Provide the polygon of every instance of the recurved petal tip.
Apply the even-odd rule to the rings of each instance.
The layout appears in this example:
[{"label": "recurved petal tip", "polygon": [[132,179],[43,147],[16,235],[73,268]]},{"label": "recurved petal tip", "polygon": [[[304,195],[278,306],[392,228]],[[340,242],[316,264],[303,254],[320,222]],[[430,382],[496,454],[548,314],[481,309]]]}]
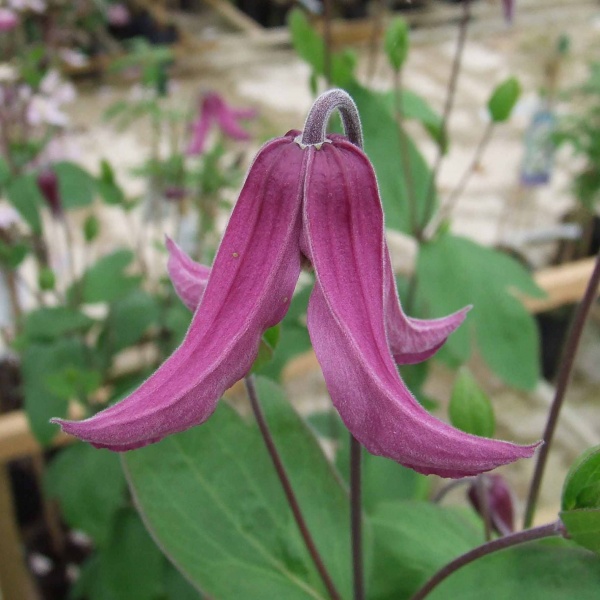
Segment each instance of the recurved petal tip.
[{"label": "recurved petal tip", "polygon": [[195,311],[201,300],[207,284],[211,269],[194,261],[169,237],[165,235],[166,239],[165,243],[169,253],[169,257],[167,265],[167,271],[177,294],[182,301],[192,312]]}]

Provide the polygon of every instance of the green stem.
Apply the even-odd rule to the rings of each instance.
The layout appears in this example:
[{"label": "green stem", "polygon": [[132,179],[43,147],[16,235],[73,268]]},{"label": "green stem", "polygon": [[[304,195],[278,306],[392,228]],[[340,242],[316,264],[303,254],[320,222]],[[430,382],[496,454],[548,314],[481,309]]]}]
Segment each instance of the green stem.
[{"label": "green stem", "polygon": [[551,407],[543,436],[544,443],[539,450],[532,480],[529,491],[524,520],[524,528],[530,527],[533,520],[546,464],[550,448],[565,396],[567,388],[571,378],[574,362],[587,317],[596,299],[600,282],[600,252],[596,258],[595,265],[583,298],[579,305],[572,321],[567,339],[562,352],[559,371],[557,378],[555,395]]}]

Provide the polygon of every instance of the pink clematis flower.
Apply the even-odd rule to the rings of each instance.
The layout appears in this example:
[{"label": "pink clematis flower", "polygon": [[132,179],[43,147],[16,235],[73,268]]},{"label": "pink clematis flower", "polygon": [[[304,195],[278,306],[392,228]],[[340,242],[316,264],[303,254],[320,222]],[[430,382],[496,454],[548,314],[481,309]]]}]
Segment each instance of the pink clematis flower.
[{"label": "pink clematis flower", "polygon": [[[98,447],[121,451],[138,448],[208,420],[225,390],[248,373],[256,357],[263,332],[282,320],[288,308],[304,260],[308,259],[314,267],[316,281],[308,309],[308,329],[333,402],[350,432],[372,453],[385,456],[423,473],[455,478],[475,474],[533,454],[536,445],[525,446],[468,435],[431,416],[412,396],[398,374],[395,362],[415,362],[431,356],[464,319],[466,310],[430,322],[405,317],[398,301],[385,238],[383,213],[373,167],[359,147],[362,141],[356,108],[347,93],[335,89],[320,97],[311,110],[303,133],[293,131],[264,145],[252,164],[211,269],[195,264],[170,241],[169,271],[185,303],[195,312],[184,342],[144,384],[124,400],[81,422],[54,419],[64,430]],[[331,112],[339,108],[348,136],[324,134]]]},{"label": "pink clematis flower", "polygon": [[515,10],[515,0],[502,0],[503,10],[504,17],[506,22],[510,24],[513,22]]},{"label": "pink clematis flower", "polygon": [[245,141],[250,138],[248,132],[243,129],[239,123],[240,120],[251,119],[256,116],[256,111],[249,109],[237,109],[230,107],[220,95],[211,92],[204,95],[201,102],[198,118],[191,124],[192,135],[186,153],[190,155],[199,155],[205,151],[206,141],[211,128],[216,126],[227,136],[235,140]]},{"label": "pink clematis flower", "polygon": [[15,12],[9,9],[5,8],[0,8],[0,33],[10,31],[14,29],[18,26],[19,22],[19,18]]}]

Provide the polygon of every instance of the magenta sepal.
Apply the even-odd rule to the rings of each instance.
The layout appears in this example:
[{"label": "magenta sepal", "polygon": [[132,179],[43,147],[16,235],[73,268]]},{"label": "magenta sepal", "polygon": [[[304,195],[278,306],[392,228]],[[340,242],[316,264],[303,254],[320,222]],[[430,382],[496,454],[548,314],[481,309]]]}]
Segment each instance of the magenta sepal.
[{"label": "magenta sepal", "polygon": [[211,415],[222,393],[251,370],[263,332],[281,320],[288,309],[303,259],[314,265],[316,282],[308,307],[308,330],[333,402],[351,433],[372,453],[385,456],[418,471],[448,477],[471,475],[532,455],[537,445],[524,446],[468,435],[433,417],[414,399],[399,376],[395,363],[415,362],[431,356],[465,317],[467,308],[442,319],[428,321],[406,318],[399,304],[384,235],[383,214],[374,172],[365,154],[342,136],[332,134],[325,143],[303,145],[294,131],[265,145],[254,159],[211,270],[196,264],[169,240],[169,272],[185,304],[196,311],[183,344],[140,388],[121,402],[80,423],[55,419],[68,432],[97,446],[120,451],[140,447],[203,422]]}]

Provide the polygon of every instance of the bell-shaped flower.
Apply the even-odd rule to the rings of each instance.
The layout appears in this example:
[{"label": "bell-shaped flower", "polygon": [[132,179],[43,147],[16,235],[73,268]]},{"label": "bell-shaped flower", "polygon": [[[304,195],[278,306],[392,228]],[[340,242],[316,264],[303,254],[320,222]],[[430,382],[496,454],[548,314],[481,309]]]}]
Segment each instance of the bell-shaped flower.
[{"label": "bell-shaped flower", "polygon": [[[121,451],[138,448],[208,420],[223,392],[248,373],[257,355],[263,331],[281,321],[288,309],[303,262],[308,259],[314,268],[316,282],[308,306],[308,329],[333,402],[350,433],[372,453],[387,457],[420,472],[455,478],[479,473],[533,454],[536,445],[525,446],[468,435],[435,418],[414,399],[397,372],[396,362],[414,362],[431,356],[465,317],[465,311],[431,322],[406,318],[399,305],[384,233],[384,218],[373,168],[360,147],[362,141],[356,108],[347,94],[337,90],[326,93],[315,102],[302,133],[293,131],[262,146],[250,169],[210,271],[187,258],[170,242],[169,271],[185,303],[195,312],[184,342],[147,381],[125,399],[81,423],[56,419],[66,431],[96,446]],[[339,108],[348,136],[324,134],[332,110]]]},{"label": "bell-shaped flower", "polygon": [[229,106],[221,96],[212,91],[204,95],[200,104],[198,116],[191,125],[191,138],[185,154],[192,155],[199,155],[205,151],[207,138],[212,127],[217,127],[225,135],[232,139],[243,141],[250,139],[249,133],[240,125],[239,121],[254,118],[257,112],[252,109],[237,109]]}]

